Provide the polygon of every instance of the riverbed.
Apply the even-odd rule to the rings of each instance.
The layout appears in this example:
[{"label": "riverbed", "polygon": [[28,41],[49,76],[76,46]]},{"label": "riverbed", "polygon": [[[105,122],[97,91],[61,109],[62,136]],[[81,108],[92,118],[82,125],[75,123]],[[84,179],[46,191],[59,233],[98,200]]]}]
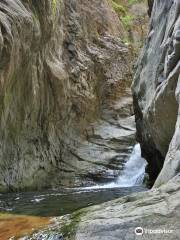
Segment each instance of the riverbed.
[{"label": "riverbed", "polygon": [[143,181],[145,174],[146,161],[141,156],[140,144],[135,143],[135,132],[134,117],[131,113],[132,99],[128,88],[125,94],[104,108],[102,115],[102,119],[93,124],[93,133],[88,137],[88,142],[80,145],[76,152],[84,160],[81,165],[85,164],[87,159],[90,179],[88,186],[86,180],[84,185],[77,187],[70,188],[61,187],[52,189],[29,192],[18,192],[4,193],[0,194],[0,240],[6,240],[11,237],[16,237],[28,235],[37,230],[46,227],[50,222],[52,218],[70,214],[77,210],[90,206],[102,203],[137,192],[146,191]]},{"label": "riverbed", "polygon": [[136,144],[124,166],[124,169],[116,181],[104,184],[100,184],[88,187],[74,188],[54,189],[35,192],[4,193],[0,195],[0,209],[1,213],[0,218],[0,239],[3,240],[10,239],[15,236],[18,237],[30,234],[35,231],[48,225],[53,217],[67,215],[65,214],[70,214],[77,210],[105,202],[137,192],[148,190],[143,183],[145,173],[146,161],[141,156],[140,148],[139,144]]}]

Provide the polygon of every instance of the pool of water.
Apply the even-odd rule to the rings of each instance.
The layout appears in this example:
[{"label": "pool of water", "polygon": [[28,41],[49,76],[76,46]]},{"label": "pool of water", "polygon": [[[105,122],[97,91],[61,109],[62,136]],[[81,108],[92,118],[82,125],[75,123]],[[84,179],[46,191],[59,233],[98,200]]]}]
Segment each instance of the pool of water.
[{"label": "pool of water", "polygon": [[102,203],[106,201],[112,200],[129,194],[135,192],[143,191],[147,189],[143,186],[135,186],[131,187],[125,187],[121,188],[121,187],[110,188],[88,189],[71,189],[57,190],[53,190],[38,192],[13,193],[3,194],[0,195],[0,212],[7,212],[15,214],[29,215],[40,216],[59,216],[71,213],[76,210],[89,206]]},{"label": "pool of water", "polygon": [[13,214],[27,215],[34,216],[59,216],[72,213],[76,210],[89,206],[102,203],[108,201],[130,194],[134,192],[138,192],[146,190],[146,188],[143,184],[144,173],[145,173],[146,162],[141,156],[141,152],[139,144],[136,144],[129,158],[125,164],[124,169],[119,177],[116,182],[109,183],[104,185],[98,185],[90,187],[83,188],[54,190],[49,190],[38,192],[5,193],[0,195],[0,212],[7,212]]}]

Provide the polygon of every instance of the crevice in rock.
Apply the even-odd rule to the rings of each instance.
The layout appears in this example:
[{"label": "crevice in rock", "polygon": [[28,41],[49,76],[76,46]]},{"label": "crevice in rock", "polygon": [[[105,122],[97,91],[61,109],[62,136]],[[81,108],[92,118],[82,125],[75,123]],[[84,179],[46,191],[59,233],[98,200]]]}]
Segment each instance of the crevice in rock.
[{"label": "crevice in rock", "polygon": [[152,187],[160,172],[163,166],[164,161],[165,157],[163,157],[161,153],[157,150],[153,141],[153,140],[148,132],[148,128],[146,131],[146,126],[144,126],[143,115],[138,102],[136,95],[133,95],[133,102],[135,115],[136,129],[136,139],[140,144],[141,145],[142,157],[146,159],[148,162],[148,164],[146,170],[149,176],[149,179],[147,184],[151,187]]}]

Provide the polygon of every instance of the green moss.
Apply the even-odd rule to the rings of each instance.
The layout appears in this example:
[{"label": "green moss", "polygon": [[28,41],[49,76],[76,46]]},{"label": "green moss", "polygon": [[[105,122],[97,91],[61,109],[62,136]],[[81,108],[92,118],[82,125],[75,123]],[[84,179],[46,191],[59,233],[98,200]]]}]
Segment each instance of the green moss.
[{"label": "green moss", "polygon": [[62,0],[59,0],[60,4],[60,13],[62,16],[62,12],[63,6],[62,8],[63,5]]},{"label": "green moss", "polygon": [[57,4],[57,0],[52,0],[52,4],[53,16],[56,16]]},{"label": "green moss", "polygon": [[115,11],[118,15],[124,26],[128,31],[131,27],[132,26],[134,17],[127,12],[129,12],[128,9],[128,5],[133,4],[136,2],[139,2],[143,0],[128,0],[128,4],[122,5],[118,2],[116,1],[118,0],[112,0],[112,2],[111,0],[112,6]]},{"label": "green moss", "polygon": [[115,3],[117,2],[112,1],[112,6],[115,11],[118,15],[119,16],[126,15],[126,11],[124,7],[122,5]]},{"label": "green moss", "polygon": [[128,4],[131,5],[142,2],[144,1],[145,3],[145,0],[128,0]]},{"label": "green moss", "polygon": [[62,233],[64,238],[69,240],[73,240],[76,233],[76,230],[78,226],[78,224],[81,220],[81,217],[87,212],[84,210],[79,210],[72,214],[70,220],[66,224],[65,223],[61,229],[61,233]]},{"label": "green moss", "polygon": [[10,93],[6,92],[4,98],[4,108],[5,108],[11,104],[12,95]]},{"label": "green moss", "polygon": [[125,15],[127,16],[121,17],[121,21],[122,19],[123,24],[128,31],[131,27],[133,23],[134,17],[130,15]]},{"label": "green moss", "polygon": [[126,44],[130,45],[131,44],[130,40],[127,36],[122,39],[122,40],[124,44]]},{"label": "green moss", "polygon": [[57,12],[58,10],[61,16],[62,14],[62,7],[63,5],[62,0],[52,0],[52,12],[55,19]]}]

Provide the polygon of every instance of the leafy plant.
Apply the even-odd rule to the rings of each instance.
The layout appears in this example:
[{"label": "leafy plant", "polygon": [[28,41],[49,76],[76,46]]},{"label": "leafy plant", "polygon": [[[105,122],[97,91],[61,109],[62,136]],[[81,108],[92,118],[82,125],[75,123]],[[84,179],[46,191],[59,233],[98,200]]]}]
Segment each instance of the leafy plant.
[{"label": "leafy plant", "polygon": [[124,25],[127,29],[131,28],[131,25],[132,27],[134,17],[130,15],[125,15],[127,16],[121,17],[121,19]]}]

